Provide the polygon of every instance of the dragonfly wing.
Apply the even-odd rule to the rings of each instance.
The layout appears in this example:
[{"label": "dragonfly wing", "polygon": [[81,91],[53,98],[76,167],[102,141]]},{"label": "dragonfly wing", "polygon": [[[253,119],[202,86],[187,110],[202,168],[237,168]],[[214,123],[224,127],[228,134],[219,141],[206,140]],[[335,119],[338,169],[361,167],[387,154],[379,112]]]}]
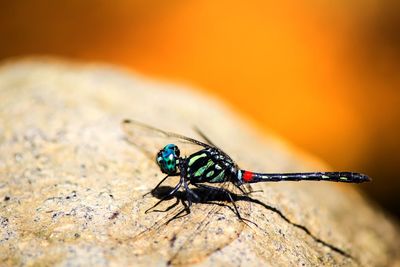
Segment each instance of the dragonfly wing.
[{"label": "dragonfly wing", "polygon": [[194,139],[185,136],[170,132],[167,132],[162,130],[137,121],[126,119],[122,121],[122,128],[126,135],[126,139],[144,153],[151,159],[154,160],[157,154],[165,145],[170,144],[174,144],[178,146],[181,152],[181,156],[187,156],[201,149],[206,147],[210,147],[210,145],[204,143]]}]

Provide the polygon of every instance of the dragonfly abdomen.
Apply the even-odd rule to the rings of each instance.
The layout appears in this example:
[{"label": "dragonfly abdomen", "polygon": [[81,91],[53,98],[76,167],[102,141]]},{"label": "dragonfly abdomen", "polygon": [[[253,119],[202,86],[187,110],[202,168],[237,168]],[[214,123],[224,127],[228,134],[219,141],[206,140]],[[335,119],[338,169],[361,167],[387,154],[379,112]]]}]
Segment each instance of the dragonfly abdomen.
[{"label": "dragonfly abdomen", "polygon": [[360,183],[370,181],[370,178],[364,174],[352,172],[321,172],[299,173],[256,173],[243,170],[238,171],[238,178],[244,183],[268,182],[291,181],[328,181],[337,182],[356,183]]}]

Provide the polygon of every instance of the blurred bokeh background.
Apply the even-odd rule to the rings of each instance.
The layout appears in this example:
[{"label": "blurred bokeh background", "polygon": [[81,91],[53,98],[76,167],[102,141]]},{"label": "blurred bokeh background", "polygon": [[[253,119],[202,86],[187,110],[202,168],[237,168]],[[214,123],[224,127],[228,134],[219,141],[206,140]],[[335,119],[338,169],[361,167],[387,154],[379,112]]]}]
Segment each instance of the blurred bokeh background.
[{"label": "blurred bokeh background", "polygon": [[294,1],[217,1],[95,0],[60,0],[0,1],[0,59],[30,55],[53,55],[83,60],[108,62],[128,67],[148,76],[191,84],[221,99],[238,112],[249,118],[262,129],[272,130],[301,148],[318,156],[327,162],[335,169],[365,172],[375,179],[372,183],[362,186],[376,201],[396,215],[400,216],[399,186],[400,179],[400,2],[395,0],[370,0],[336,1],[316,0]]}]

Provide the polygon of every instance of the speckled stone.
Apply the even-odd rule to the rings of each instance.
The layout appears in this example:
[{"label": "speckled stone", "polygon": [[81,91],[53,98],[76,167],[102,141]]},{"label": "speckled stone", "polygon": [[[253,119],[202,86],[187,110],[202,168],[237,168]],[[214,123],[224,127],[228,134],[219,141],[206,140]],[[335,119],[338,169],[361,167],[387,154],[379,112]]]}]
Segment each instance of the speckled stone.
[{"label": "speckled stone", "polygon": [[[396,226],[375,206],[367,201],[352,185],[318,182],[301,182],[260,184],[253,186],[253,190],[262,190],[250,196],[266,205],[242,199],[237,204],[243,216],[253,222],[245,224],[237,219],[229,203],[216,204],[196,203],[191,207],[191,214],[167,223],[183,206],[179,199],[171,199],[160,206],[161,210],[176,203],[168,212],[143,212],[159,200],[150,194],[145,196],[163,177],[155,164],[138,149],[127,142],[120,126],[122,119],[131,118],[165,129],[198,138],[192,126],[200,128],[243,167],[260,171],[300,171],[327,170],[325,165],[273,135],[262,136],[248,123],[215,99],[175,85],[156,81],[109,65],[80,64],[47,59],[31,59],[4,63],[0,66],[0,266],[163,266],[167,265],[226,266],[390,266],[399,265],[399,233]],[[164,186],[173,186],[177,181],[172,178]]]}]

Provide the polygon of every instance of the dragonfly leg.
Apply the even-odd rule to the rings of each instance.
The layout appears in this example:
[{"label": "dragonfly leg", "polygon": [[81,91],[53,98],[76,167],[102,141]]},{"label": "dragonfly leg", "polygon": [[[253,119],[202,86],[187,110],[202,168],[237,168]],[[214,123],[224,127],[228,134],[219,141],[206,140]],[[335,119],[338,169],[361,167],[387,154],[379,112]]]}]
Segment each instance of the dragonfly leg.
[{"label": "dragonfly leg", "polygon": [[[182,204],[183,204],[184,208],[171,218],[165,223],[168,224],[172,221],[176,219],[178,219],[186,216],[190,214],[191,212],[188,206],[185,202],[186,201],[181,200]],[[184,214],[182,213],[187,212]]]},{"label": "dragonfly leg", "polygon": [[[188,187],[188,184],[184,178],[183,181],[183,182],[185,190],[188,203],[188,207],[189,211],[192,204],[192,199],[191,194],[192,190]],[[193,193],[194,195],[194,192]]]},{"label": "dragonfly leg", "polygon": [[209,190],[218,191],[228,196],[230,202],[233,204],[235,211],[236,214],[240,220],[244,220],[243,219],[240,214],[230,192],[229,191],[222,188],[215,187],[201,184],[193,184],[197,187],[203,188]]},{"label": "dragonfly leg", "polygon": [[253,224],[258,227],[258,225],[250,220],[246,219],[241,216],[239,211],[236,205],[235,201],[232,196],[231,192],[230,192],[227,190],[222,188],[210,186],[202,184],[192,184],[195,185],[197,187],[203,188],[209,190],[219,191],[219,192],[223,193],[228,196],[229,200],[229,202],[231,202],[234,208],[235,213],[239,220],[249,226],[247,223],[248,222]]},{"label": "dragonfly leg", "polygon": [[259,192],[263,192],[263,190],[253,190],[250,186],[249,184],[245,184],[246,187],[247,185],[246,191],[247,189],[247,192],[240,186],[244,184],[238,184],[234,182],[233,183],[237,189],[238,188],[240,190],[242,194],[247,196],[248,195]]},{"label": "dragonfly leg", "polygon": [[254,222],[248,219],[242,217],[239,212],[235,203],[234,199],[232,197],[231,193],[230,193],[227,191],[223,189],[227,194],[236,212],[236,214],[239,220],[244,223],[248,226],[250,227],[247,222],[254,224],[257,228],[259,226]]},{"label": "dragonfly leg", "polygon": [[174,194],[178,191],[182,184],[184,180],[181,176],[181,178],[179,182],[175,187],[174,189],[170,191],[167,195],[163,196],[157,203],[145,211],[145,213],[148,213],[148,211],[156,207],[157,206],[166,199]]},{"label": "dragonfly leg", "polygon": [[200,199],[198,195],[192,190],[190,189],[188,185],[189,184],[184,178],[184,182],[183,182],[186,193],[187,198],[188,202],[188,206],[189,210],[192,204],[192,196],[197,200],[195,201],[199,201]]},{"label": "dragonfly leg", "polygon": [[164,210],[160,210],[156,209],[158,210],[152,210],[155,212],[167,212],[178,205],[180,203],[180,199],[178,198],[176,198],[176,202],[171,205]]},{"label": "dragonfly leg", "polygon": [[253,192],[246,192],[242,189],[244,188],[239,187],[241,186],[235,183],[232,183],[236,186],[235,187],[239,189],[243,195],[247,195],[251,193]]},{"label": "dragonfly leg", "polygon": [[156,190],[168,177],[175,176],[179,175],[180,174],[176,174],[172,175],[166,175],[153,189],[142,196],[144,197],[149,194],[150,194]]}]

